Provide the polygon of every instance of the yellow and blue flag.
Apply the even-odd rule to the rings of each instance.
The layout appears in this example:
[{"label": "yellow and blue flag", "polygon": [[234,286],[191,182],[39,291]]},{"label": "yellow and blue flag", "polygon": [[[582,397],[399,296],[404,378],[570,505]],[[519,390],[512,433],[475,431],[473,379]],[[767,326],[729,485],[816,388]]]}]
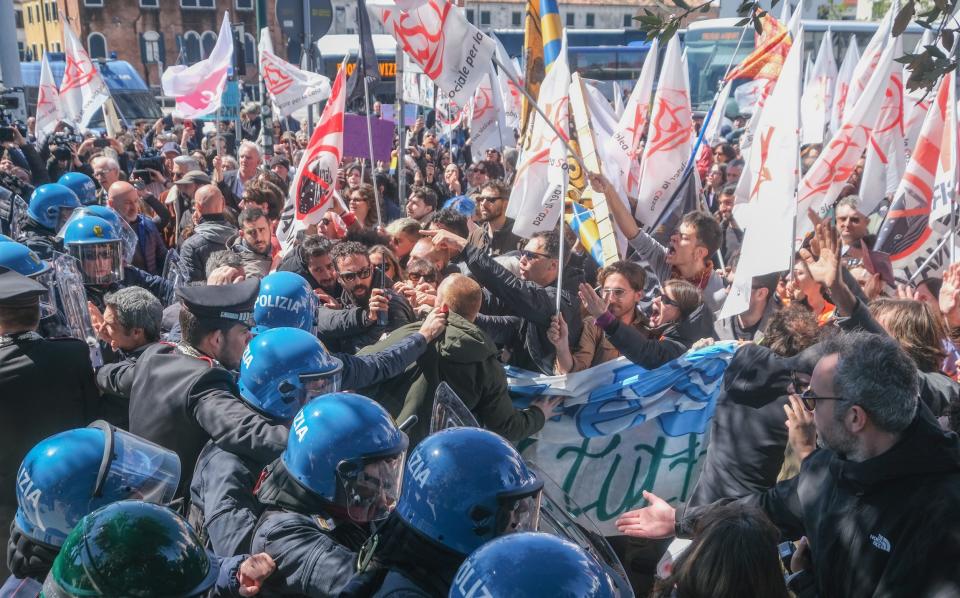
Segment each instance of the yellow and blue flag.
[{"label": "yellow and blue flag", "polygon": [[571,202],[573,212],[565,216],[566,222],[570,226],[572,231],[577,234],[583,247],[588,250],[593,258],[601,268],[604,264],[603,253],[598,227],[593,215],[592,211],[588,210],[576,202]]},{"label": "yellow and blue flag", "polygon": [[542,36],[544,52],[544,63],[546,71],[548,72],[553,62],[558,58],[561,51],[563,29],[561,23],[557,0],[540,0],[540,15]]}]

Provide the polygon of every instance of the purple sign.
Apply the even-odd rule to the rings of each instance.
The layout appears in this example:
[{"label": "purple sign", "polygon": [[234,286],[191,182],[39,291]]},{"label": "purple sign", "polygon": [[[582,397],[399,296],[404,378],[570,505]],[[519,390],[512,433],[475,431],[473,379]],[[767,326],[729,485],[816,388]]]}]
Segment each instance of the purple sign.
[{"label": "purple sign", "polygon": [[[344,130],[343,153],[344,157],[361,158],[368,159],[370,155],[367,133],[367,117],[353,114],[344,114]],[[378,161],[390,162],[393,145],[395,122],[377,118],[371,118],[370,123],[374,158]]]}]

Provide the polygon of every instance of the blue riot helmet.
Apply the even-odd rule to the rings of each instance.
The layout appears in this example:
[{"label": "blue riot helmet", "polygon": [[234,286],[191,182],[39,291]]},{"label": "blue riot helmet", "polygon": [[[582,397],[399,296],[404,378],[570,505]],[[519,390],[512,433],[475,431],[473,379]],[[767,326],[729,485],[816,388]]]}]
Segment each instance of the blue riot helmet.
[{"label": "blue riot helmet", "polygon": [[322,498],[356,522],[369,522],[385,518],[394,508],[402,483],[404,458],[408,444],[407,436],[399,429],[387,411],[373,400],[353,393],[332,393],[314,398],[294,417],[287,447],[280,459],[284,467],[294,480],[311,493]]},{"label": "blue riot helmet", "polygon": [[4,234],[0,233],[0,243],[9,242],[14,242],[14,239]]},{"label": "blue riot helmet", "polygon": [[105,422],[97,421],[89,427],[64,431],[41,441],[28,452],[19,469],[16,488],[18,507],[15,517],[16,526],[29,538],[47,545],[60,546],[68,534],[83,516],[104,505],[124,499],[136,499],[163,504],[172,500],[178,487],[181,469],[179,459],[175,453],[134,435],[114,428]]},{"label": "blue riot helmet", "polygon": [[26,276],[33,278],[48,289],[48,293],[40,298],[41,312],[41,317],[47,317],[57,313],[54,297],[56,295],[50,291],[56,287],[55,271],[47,261],[41,259],[35,252],[25,245],[14,241],[0,242],[0,266],[8,268]]},{"label": "blue riot helmet", "polygon": [[248,344],[242,357],[238,384],[242,398],[257,410],[275,419],[290,420],[304,404],[317,395],[338,392],[340,385],[342,362],[329,354],[321,341],[313,335],[300,328],[273,328],[255,336]]},{"label": "blue riot helmet", "polygon": [[449,598],[482,597],[538,598],[544,596],[555,598],[614,598],[618,595],[612,580],[599,563],[587,552],[575,544],[555,536],[543,533],[518,533],[499,538],[483,545],[469,556],[459,568],[449,591]]},{"label": "blue riot helmet", "polygon": [[254,318],[256,325],[252,330],[256,335],[272,328],[287,327],[297,328],[313,333],[317,307],[317,299],[305,278],[293,272],[279,271],[266,276],[261,280],[259,293],[254,309]]},{"label": "blue riot helmet", "polygon": [[63,232],[64,243],[69,254],[79,260],[85,284],[106,285],[122,280],[123,274],[121,254],[122,241],[113,225],[100,217],[85,215],[70,222]]},{"label": "blue riot helmet", "polygon": [[96,195],[97,189],[94,180],[85,174],[78,172],[67,172],[56,182],[71,189],[83,205],[93,205],[98,203]]},{"label": "blue riot helmet", "polygon": [[71,225],[72,221],[87,216],[94,216],[104,219],[113,226],[122,242],[122,255],[125,264],[131,264],[139,242],[137,234],[130,225],[113,209],[107,206],[95,205],[87,205],[75,210],[58,233],[58,238],[64,239],[66,228]]},{"label": "blue riot helmet", "polygon": [[405,486],[397,506],[397,515],[423,535],[465,556],[487,541],[507,533],[537,530],[543,484],[527,466],[515,448],[495,433],[477,428],[451,428],[428,436],[413,449],[405,467]]},{"label": "blue riot helmet", "polygon": [[45,228],[56,231],[66,222],[73,210],[82,206],[77,196],[69,187],[57,183],[43,184],[36,188],[31,196],[27,211],[30,218]]}]

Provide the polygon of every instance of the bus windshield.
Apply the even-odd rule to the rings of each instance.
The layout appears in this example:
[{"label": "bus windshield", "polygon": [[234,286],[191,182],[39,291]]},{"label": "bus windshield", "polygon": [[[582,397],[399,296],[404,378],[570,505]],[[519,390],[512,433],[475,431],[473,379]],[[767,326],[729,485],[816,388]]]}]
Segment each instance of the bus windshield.
[{"label": "bus windshield", "polygon": [[685,38],[685,42],[690,80],[692,109],[696,111],[705,111],[709,109],[720,87],[729,66],[738,64],[754,50],[754,37],[752,29],[742,28],[728,28],[712,30],[688,30]]}]

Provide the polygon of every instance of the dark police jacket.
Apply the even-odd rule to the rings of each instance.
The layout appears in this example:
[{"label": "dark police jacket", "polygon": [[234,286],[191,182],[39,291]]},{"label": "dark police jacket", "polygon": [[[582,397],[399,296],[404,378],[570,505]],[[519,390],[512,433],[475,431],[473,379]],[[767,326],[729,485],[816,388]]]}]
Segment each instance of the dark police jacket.
[{"label": "dark police jacket", "polygon": [[[0,336],[0,505],[16,505],[15,489],[17,472],[22,459],[35,444],[52,435],[69,429],[86,426],[99,416],[100,396],[95,383],[88,347],[84,342],[74,339],[47,340],[34,333]],[[0,521],[0,525],[7,526],[9,521]]]},{"label": "dark police jacket", "polygon": [[181,463],[181,481],[177,496],[186,496],[199,454],[210,439],[222,448],[240,456],[267,463],[280,454],[286,448],[287,428],[273,424],[245,404],[240,397],[233,375],[210,358],[197,358],[181,353],[175,345],[157,343],[145,351],[135,363],[127,362],[102,366],[97,375],[97,383],[103,390],[130,398],[130,431],[177,453]]}]

